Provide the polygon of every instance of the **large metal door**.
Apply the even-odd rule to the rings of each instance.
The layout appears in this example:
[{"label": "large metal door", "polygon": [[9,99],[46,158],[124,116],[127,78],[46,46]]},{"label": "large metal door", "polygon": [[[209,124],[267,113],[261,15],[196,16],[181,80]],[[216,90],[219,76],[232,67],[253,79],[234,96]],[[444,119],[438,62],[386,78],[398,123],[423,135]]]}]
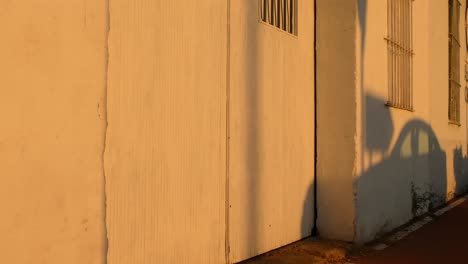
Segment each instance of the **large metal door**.
[{"label": "large metal door", "polygon": [[174,263],[207,264],[225,263],[226,149],[226,93],[227,1],[213,0],[188,1],[184,0],[117,0],[111,1],[110,14],[108,104],[108,121],[106,157],[107,221],[109,245],[109,263],[116,264]]},{"label": "large metal door", "polygon": [[[276,0],[259,1],[245,0],[230,1],[230,25],[229,128],[229,232],[230,262],[237,262],[298,240],[311,234],[313,223],[314,134],[314,1]],[[291,30],[291,23],[296,23],[296,27]]]}]

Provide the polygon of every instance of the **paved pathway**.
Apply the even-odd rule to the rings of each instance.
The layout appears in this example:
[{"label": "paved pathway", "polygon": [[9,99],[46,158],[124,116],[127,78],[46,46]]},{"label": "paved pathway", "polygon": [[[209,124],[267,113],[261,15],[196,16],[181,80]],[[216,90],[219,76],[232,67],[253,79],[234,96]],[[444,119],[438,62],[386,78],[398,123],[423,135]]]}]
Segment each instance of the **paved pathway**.
[{"label": "paved pathway", "polygon": [[442,215],[436,218],[431,222],[389,247],[383,250],[373,252],[366,256],[349,259],[349,263],[364,264],[402,264],[406,263],[415,264],[422,263],[426,264],[437,263],[445,264],[446,263],[453,263],[468,264],[468,201],[466,201]]}]

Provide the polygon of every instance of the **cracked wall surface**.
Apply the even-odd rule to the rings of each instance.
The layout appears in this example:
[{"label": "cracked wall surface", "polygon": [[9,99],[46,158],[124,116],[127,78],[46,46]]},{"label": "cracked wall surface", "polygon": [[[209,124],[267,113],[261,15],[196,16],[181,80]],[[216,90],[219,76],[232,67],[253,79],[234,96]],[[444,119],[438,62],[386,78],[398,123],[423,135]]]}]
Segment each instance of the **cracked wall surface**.
[{"label": "cracked wall surface", "polygon": [[[190,3],[186,1],[114,0],[110,2],[83,0],[58,1],[5,0],[0,3],[1,56],[0,101],[0,174],[2,178],[0,206],[4,211],[0,223],[2,261],[8,263],[221,263],[229,259],[241,260],[306,236],[312,223],[313,136],[312,121],[312,92],[313,60],[312,31],[300,30],[297,39],[257,25],[255,9],[236,2],[229,11],[228,1],[204,0]],[[414,2],[414,112],[386,107],[387,81],[386,4],[370,0],[340,1],[318,1],[318,154],[318,222],[320,234],[326,237],[361,242],[368,241],[438,206],[467,190],[466,105],[462,100],[460,127],[447,122],[447,19],[447,3],[435,0]],[[300,69],[287,67],[292,51],[303,51]],[[228,161],[228,137],[233,136],[231,176]],[[246,26],[229,32],[229,13],[235,14],[235,26]],[[228,100],[230,88],[235,102],[230,121]],[[299,22],[312,26],[311,14],[300,15]],[[236,250],[228,251],[229,231]],[[285,69],[306,77],[288,80],[292,74]],[[271,41],[264,47],[265,39],[256,36],[269,36]],[[269,78],[275,65],[282,69]],[[300,6],[310,12],[312,4]],[[274,214],[286,215],[290,218],[275,217]],[[227,186],[228,175],[233,184]],[[289,230],[286,234],[276,230]]]},{"label": "cracked wall surface", "polygon": [[66,1],[53,0],[43,1],[17,0],[10,1],[0,2],[0,29],[1,33],[0,52],[1,61],[0,96],[0,172],[2,183],[0,187],[0,207],[3,213],[0,219],[0,246],[2,250],[1,263],[43,263],[52,264],[57,263],[96,264],[105,263],[106,247],[104,212],[104,186],[102,153],[104,145],[105,121],[105,54],[107,22],[107,1],[74,0]]}]

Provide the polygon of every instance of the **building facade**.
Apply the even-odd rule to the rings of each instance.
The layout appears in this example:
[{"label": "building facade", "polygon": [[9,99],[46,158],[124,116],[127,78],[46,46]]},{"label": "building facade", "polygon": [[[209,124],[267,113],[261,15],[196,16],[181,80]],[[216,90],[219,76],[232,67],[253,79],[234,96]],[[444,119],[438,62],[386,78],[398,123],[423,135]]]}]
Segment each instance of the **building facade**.
[{"label": "building facade", "polygon": [[317,1],[317,47],[318,163],[318,226],[321,234],[328,237],[359,242],[367,242],[443,204],[457,195],[464,193],[467,187],[466,168],[467,119],[466,112],[466,61],[465,2],[457,1]]},{"label": "building facade", "polygon": [[310,236],[314,228],[321,237],[362,243],[370,241],[464,193],[468,187],[467,168],[466,60],[465,1],[447,1],[294,0],[104,1],[71,0],[66,3],[54,0],[40,2],[21,0],[0,4],[0,17],[4,40],[0,44],[3,94],[0,98],[1,119],[6,121],[0,131],[1,172],[4,177],[0,245],[7,249],[1,260],[11,263],[236,263]]}]

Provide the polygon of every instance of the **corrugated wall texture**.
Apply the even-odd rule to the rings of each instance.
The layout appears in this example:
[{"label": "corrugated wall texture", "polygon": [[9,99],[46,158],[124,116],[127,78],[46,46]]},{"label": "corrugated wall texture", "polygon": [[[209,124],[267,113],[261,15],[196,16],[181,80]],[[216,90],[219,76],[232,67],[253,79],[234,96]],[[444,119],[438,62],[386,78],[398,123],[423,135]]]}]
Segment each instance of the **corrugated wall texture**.
[{"label": "corrugated wall texture", "polygon": [[108,133],[106,155],[106,173],[108,212],[109,264],[180,263],[225,263],[226,119],[226,86],[227,10],[226,1],[212,0],[189,1],[183,0],[159,1],[149,0],[112,0],[110,8],[111,15],[109,49]]},{"label": "corrugated wall texture", "polygon": [[258,21],[258,1],[246,0],[231,1],[231,15],[230,135],[229,188],[230,214],[229,218],[230,252],[231,261],[236,262],[284,245],[310,235],[313,224],[314,135],[314,1],[298,1],[298,36],[293,36],[272,26]]},{"label": "corrugated wall texture", "polygon": [[1,33],[0,50],[0,119],[2,123],[0,130],[0,206],[2,213],[0,220],[0,233],[1,263],[23,264],[105,263],[104,182],[102,166],[105,126],[105,45],[107,18],[106,1],[71,0],[67,1],[54,0],[42,1],[20,0],[0,2],[0,29]]}]

